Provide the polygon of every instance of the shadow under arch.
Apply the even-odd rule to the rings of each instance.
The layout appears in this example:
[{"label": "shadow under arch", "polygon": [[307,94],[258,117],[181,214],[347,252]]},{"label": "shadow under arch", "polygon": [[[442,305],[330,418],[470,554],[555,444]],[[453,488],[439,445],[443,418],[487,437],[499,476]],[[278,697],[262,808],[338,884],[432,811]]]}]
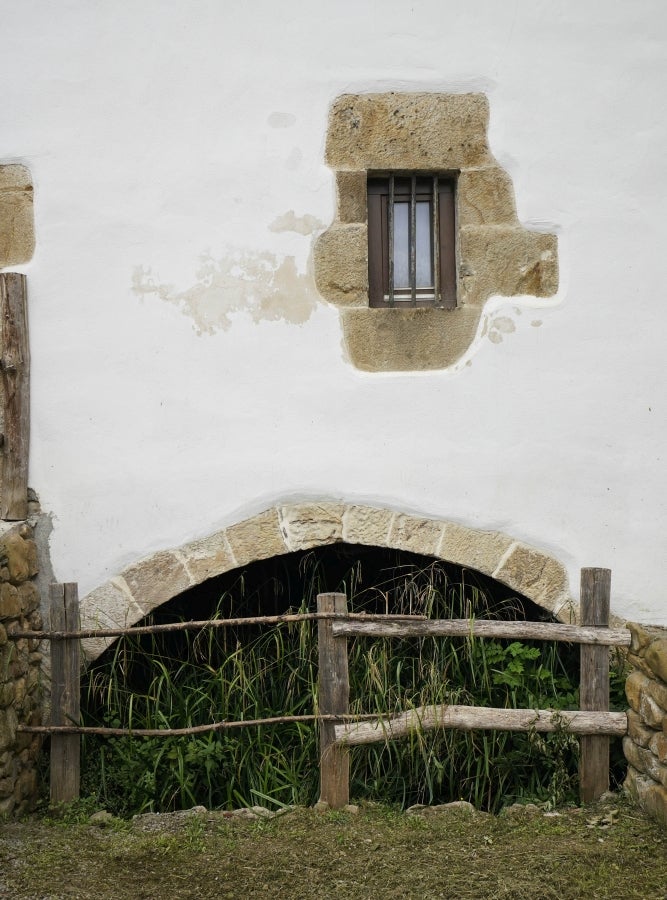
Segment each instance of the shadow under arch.
[{"label": "shadow under arch", "polygon": [[[407,551],[439,559],[480,572],[518,592],[562,622],[577,621],[578,609],[570,594],[566,569],[557,559],[502,532],[472,529],[445,519],[423,517],[380,507],[332,501],[309,502],[274,506],[254,516],[215,532],[204,538],[152,554],[131,565],[86,595],[81,602],[81,624],[84,629],[129,627],[172,598],[207,580],[255,561],[341,542]],[[113,638],[84,639],[82,646],[87,661],[93,661],[113,642]]]}]

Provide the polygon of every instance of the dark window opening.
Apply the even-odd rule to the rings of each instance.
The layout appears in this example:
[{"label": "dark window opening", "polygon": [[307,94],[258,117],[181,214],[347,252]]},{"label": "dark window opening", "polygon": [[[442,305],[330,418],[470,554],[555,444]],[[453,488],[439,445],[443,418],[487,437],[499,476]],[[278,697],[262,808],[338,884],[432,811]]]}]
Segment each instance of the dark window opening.
[{"label": "dark window opening", "polygon": [[369,290],[370,305],[376,307],[401,305],[456,308],[456,247],[454,182],[451,177],[435,175],[391,175],[368,178]]}]

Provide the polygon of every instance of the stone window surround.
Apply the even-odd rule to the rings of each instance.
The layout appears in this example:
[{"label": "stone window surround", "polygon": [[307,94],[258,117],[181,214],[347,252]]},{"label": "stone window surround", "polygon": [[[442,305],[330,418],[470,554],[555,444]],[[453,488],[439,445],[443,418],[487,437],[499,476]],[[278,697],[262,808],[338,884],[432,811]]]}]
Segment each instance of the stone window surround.
[{"label": "stone window surround", "polygon": [[[487,135],[489,108],[485,94],[383,93],[340,96],[331,106],[326,144],[326,163],[335,171],[337,195],[336,220],[316,241],[313,254],[315,279],[320,294],[340,309],[345,346],[352,364],[364,371],[442,370],[454,364],[468,350],[477,333],[485,302],[493,295],[550,297],[558,288],[557,236],[528,230],[518,222],[511,180],[490,153]],[[453,173],[457,175],[457,232],[458,296],[456,309],[370,308],[368,298],[368,248],[366,183],[369,174],[388,171]]]}]

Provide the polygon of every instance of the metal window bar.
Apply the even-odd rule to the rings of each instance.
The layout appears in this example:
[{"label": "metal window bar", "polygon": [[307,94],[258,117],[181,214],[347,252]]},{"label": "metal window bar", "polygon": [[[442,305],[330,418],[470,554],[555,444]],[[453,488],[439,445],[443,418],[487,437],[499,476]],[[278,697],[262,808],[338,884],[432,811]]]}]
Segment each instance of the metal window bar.
[{"label": "metal window bar", "polygon": [[416,307],[416,257],[417,249],[416,245],[417,241],[416,228],[416,175],[411,176],[409,228],[408,234],[409,250],[409,274],[412,305]]},{"label": "metal window bar", "polygon": [[439,216],[438,201],[439,189],[438,176],[434,175],[433,179],[432,210],[432,249],[433,269],[432,273],[433,277],[434,305],[438,306],[441,301],[440,280],[440,262],[439,251],[440,247],[439,232]]},{"label": "metal window bar", "polygon": [[387,214],[388,224],[388,259],[389,305],[393,307],[395,299],[394,278],[394,180],[394,175],[389,175],[389,198]]},{"label": "metal window bar", "polygon": [[[443,301],[440,286],[440,263],[439,204],[439,178],[435,174],[432,179],[431,214],[431,240],[432,260],[433,304],[437,306]],[[410,181],[410,204],[408,224],[410,298],[413,306],[417,306],[417,230],[416,226],[417,188],[417,175],[412,175]],[[387,225],[388,230],[388,301],[390,306],[394,306],[396,297],[394,261],[395,233],[395,177],[392,173],[388,179]]]}]

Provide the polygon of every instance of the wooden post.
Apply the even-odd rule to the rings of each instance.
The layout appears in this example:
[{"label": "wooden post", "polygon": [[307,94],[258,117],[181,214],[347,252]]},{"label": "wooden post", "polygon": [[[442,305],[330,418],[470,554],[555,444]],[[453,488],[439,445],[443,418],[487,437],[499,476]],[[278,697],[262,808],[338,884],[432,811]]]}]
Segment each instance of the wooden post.
[{"label": "wooden post", "polygon": [[1,455],[2,465],[0,517],[5,520],[22,520],[27,518],[28,461],[30,422],[30,362],[27,321],[26,278],[22,273],[0,273],[0,367],[2,391],[2,409],[4,417]]},{"label": "wooden post", "polygon": [[[580,652],[580,706],[581,710],[609,711],[609,647],[582,644]],[[609,736],[581,736],[579,773],[580,777],[580,800],[585,803],[599,798],[609,787]],[[580,596],[581,622],[583,626],[609,627],[611,569],[585,568],[581,571],[581,592]]]},{"label": "wooden post", "polygon": [[[347,641],[346,637],[333,637],[331,618],[318,621],[318,639],[319,661],[318,686],[319,711],[322,715],[347,714],[349,710],[349,686]],[[336,744],[334,722],[321,722],[320,727],[320,801],[328,803],[332,809],[342,808],[349,803],[349,749]],[[346,594],[328,593],[317,595],[317,611],[321,613],[335,613],[344,614],[348,611]]]},{"label": "wooden post", "polygon": [[[51,672],[52,684],[51,707],[51,725],[80,724],[80,642],[78,638],[55,640],[51,641]],[[68,802],[79,798],[80,783],[80,735],[52,734],[51,739],[50,766],[50,803]],[[51,630],[56,631],[77,631],[79,627],[79,610],[77,583],[55,584],[50,585],[51,611]]]}]

